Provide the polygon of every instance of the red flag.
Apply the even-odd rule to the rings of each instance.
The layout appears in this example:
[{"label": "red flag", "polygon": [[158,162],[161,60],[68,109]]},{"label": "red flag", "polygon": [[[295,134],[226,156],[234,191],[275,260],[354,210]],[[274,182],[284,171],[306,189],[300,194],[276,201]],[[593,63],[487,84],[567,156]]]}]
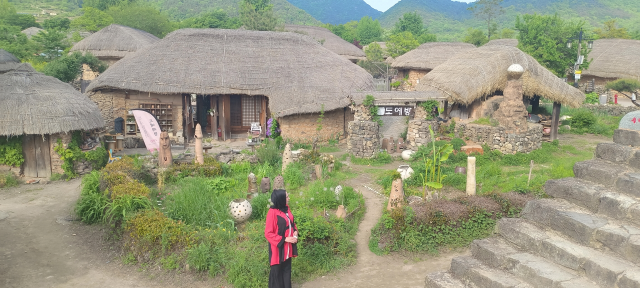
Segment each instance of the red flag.
[{"label": "red flag", "polygon": [[155,117],[155,116],[144,110],[138,109],[134,109],[133,114],[136,120],[139,129],[143,139],[145,143],[146,148],[151,152],[157,151],[159,149],[159,145],[161,129]]}]

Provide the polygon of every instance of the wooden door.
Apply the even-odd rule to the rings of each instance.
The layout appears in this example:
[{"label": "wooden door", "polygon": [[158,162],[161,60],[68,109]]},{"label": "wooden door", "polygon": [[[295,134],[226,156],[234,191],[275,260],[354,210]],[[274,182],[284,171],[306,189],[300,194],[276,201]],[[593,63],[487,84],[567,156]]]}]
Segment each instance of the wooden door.
[{"label": "wooden door", "polygon": [[24,175],[28,177],[32,177],[47,178],[51,176],[51,161],[49,145],[49,135],[25,135],[23,138],[23,152],[25,160],[23,165],[24,169]]}]

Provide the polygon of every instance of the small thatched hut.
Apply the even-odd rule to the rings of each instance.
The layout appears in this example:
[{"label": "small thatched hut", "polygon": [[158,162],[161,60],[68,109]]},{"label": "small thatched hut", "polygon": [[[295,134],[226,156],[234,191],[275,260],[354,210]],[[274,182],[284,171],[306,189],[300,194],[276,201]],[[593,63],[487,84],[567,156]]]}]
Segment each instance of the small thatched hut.
[{"label": "small thatched hut", "polygon": [[365,60],[367,55],[359,48],[336,35],[326,28],[312,26],[292,25],[285,25],[285,31],[298,33],[307,35],[319,42],[322,46],[355,63],[359,60]]},{"label": "small thatched hut", "polygon": [[85,52],[89,52],[109,65],[113,64],[124,57],[158,41],[160,39],[148,32],[116,24],[112,24],[89,36],[74,45],[70,50],[72,52],[76,51]]},{"label": "small thatched hut", "polygon": [[436,89],[446,97],[449,103],[455,103],[453,110],[458,109],[458,117],[474,119],[488,116],[494,111],[501,96],[490,97],[494,95],[500,95],[507,82],[507,68],[513,64],[519,64],[524,68],[523,81],[523,93],[525,97],[539,96],[560,104],[578,107],[583,103],[585,96],[581,91],[569,85],[542,66],[531,56],[514,47],[499,45],[485,46],[458,54],[433,70],[422,78],[416,89],[421,92]]},{"label": "small thatched hut", "polygon": [[71,139],[70,131],[79,130],[88,130],[104,126],[104,122],[97,105],[68,84],[62,82],[55,78],[36,72],[29,64],[25,63],[8,72],[0,75],[0,136],[9,137],[22,137],[23,143],[23,150],[25,161],[22,166],[24,175],[28,177],[50,177],[52,172],[62,173],[62,163],[54,148],[60,138],[63,144],[68,144]]},{"label": "small thatched hut", "polygon": [[445,42],[429,42],[421,45],[417,48],[402,55],[396,58],[390,66],[398,70],[398,74],[397,79],[406,79],[402,89],[408,91],[414,91],[417,84],[419,84],[422,77],[447,60],[459,53],[475,49],[474,45],[467,43]]},{"label": "small thatched hut", "polygon": [[39,32],[45,30],[37,27],[30,27],[21,31],[22,33],[26,35],[28,39],[31,39],[31,37],[39,33]]},{"label": "small thatched hut", "polygon": [[517,39],[493,39],[495,40],[491,40],[483,46],[492,46],[497,45],[504,46],[517,47],[519,42],[518,41]]},{"label": "small thatched hut", "polygon": [[345,133],[346,124],[353,117],[346,107],[361,95],[354,92],[373,90],[373,79],[369,73],[328,49],[310,37],[298,33],[211,29],[183,29],[172,32],[159,42],[123,59],[95,79],[88,88],[90,98],[98,104],[109,126],[113,127],[115,117],[126,118],[125,131],[129,137],[137,136],[135,123],[128,114],[131,109],[142,108],[156,114],[163,129],[192,140],[194,123],[200,123],[204,131],[210,131],[215,139],[244,138],[252,123],[259,123],[264,133],[268,116],[276,115],[282,128],[283,137],[295,139],[310,139],[316,136],[317,121],[321,110],[325,110],[320,137],[325,138]]},{"label": "small thatched hut", "polygon": [[21,63],[19,59],[12,54],[2,49],[0,49],[0,74],[2,74],[14,69],[18,67]]},{"label": "small thatched hut", "polygon": [[620,39],[600,39],[594,41],[592,51],[587,55],[591,62],[588,69],[582,72],[581,82],[590,81],[595,81],[595,85],[604,85],[610,81],[622,78],[632,78],[640,81],[640,40]]}]

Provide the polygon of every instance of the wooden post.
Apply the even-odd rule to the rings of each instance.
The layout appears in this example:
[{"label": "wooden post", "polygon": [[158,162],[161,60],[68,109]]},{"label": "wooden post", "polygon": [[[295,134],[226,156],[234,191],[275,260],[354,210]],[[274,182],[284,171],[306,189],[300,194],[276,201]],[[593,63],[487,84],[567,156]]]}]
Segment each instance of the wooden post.
[{"label": "wooden post", "polygon": [[448,115],[449,111],[448,110],[448,100],[444,100],[443,107],[444,105],[443,115],[442,119],[448,119]]},{"label": "wooden post", "polygon": [[534,114],[538,111],[539,107],[540,98],[539,96],[535,96],[531,99],[532,113],[533,114]]},{"label": "wooden post", "polygon": [[528,177],[527,187],[529,187],[530,182],[532,173],[532,171],[534,164],[534,160],[531,160],[530,165],[530,169]]},{"label": "wooden post", "polygon": [[466,188],[466,194],[471,196],[476,194],[476,158],[474,157],[468,157],[467,177]]},{"label": "wooden post", "polygon": [[189,148],[188,147],[188,137],[187,122],[188,124],[187,118],[189,114],[188,112],[188,108],[186,98],[187,96],[183,94],[182,97],[182,119],[184,146],[185,149]]},{"label": "wooden post", "polygon": [[561,104],[557,102],[554,102],[553,106],[552,119],[552,124],[550,138],[551,141],[559,139],[558,138],[558,133],[559,121],[561,106]]},{"label": "wooden post", "polygon": [[211,106],[211,108],[215,111],[213,116],[212,119],[212,129],[213,139],[215,140],[219,140],[217,130],[219,125],[218,124],[218,115],[220,115],[218,107],[218,97],[217,95],[215,96],[210,96]]}]

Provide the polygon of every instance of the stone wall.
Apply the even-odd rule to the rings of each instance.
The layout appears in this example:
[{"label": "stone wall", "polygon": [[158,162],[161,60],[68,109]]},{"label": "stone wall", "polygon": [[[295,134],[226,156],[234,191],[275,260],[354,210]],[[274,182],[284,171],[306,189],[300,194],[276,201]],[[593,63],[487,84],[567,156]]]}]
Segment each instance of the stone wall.
[{"label": "stone wall", "polygon": [[[426,75],[428,71],[424,70],[404,70],[403,72],[402,70],[402,75],[398,75],[399,80],[403,82],[396,90],[401,91],[415,91],[417,84],[419,84],[421,78],[425,76]],[[404,81],[405,76],[406,77],[406,81]]]},{"label": "stone wall", "polygon": [[64,170],[62,169],[62,165],[64,161],[60,159],[60,155],[57,154],[54,149],[57,145],[58,139],[60,139],[62,143],[64,148],[67,148],[67,145],[71,142],[72,134],[71,132],[67,133],[59,133],[51,135],[49,143],[50,143],[50,147],[51,167],[53,173],[63,174]]},{"label": "stone wall", "polygon": [[348,129],[349,133],[347,139],[348,151],[355,156],[362,158],[371,158],[380,150],[379,126],[377,122],[369,121],[353,121],[348,123]]},{"label": "stone wall", "polygon": [[15,176],[19,176],[18,177],[22,174],[22,168],[20,167],[16,167],[5,165],[0,165],[0,174],[4,174],[11,173]]},{"label": "stone wall", "polygon": [[331,111],[326,111],[321,124],[323,128],[319,131],[316,130],[318,126],[317,120],[319,119],[320,113],[309,113],[280,117],[278,121],[281,131],[282,138],[291,139],[296,141],[312,143],[317,134],[322,142],[331,138],[335,139],[338,135],[345,136],[347,124],[354,119],[353,113],[348,109],[341,108]]},{"label": "stone wall", "polygon": [[506,134],[506,127],[496,127],[484,125],[461,123],[457,123],[455,129],[455,135],[460,138],[474,142],[478,144],[485,144],[494,150],[499,150],[504,154],[514,154],[517,152],[528,153],[541,147],[543,125],[528,123],[528,129],[525,133],[519,134]]},{"label": "stone wall", "polygon": [[613,116],[623,116],[631,112],[635,111],[640,110],[640,107],[633,106],[627,107],[622,106],[618,105],[608,105],[588,104],[583,104],[582,107],[590,110],[594,112],[604,113]]},{"label": "stone wall", "polygon": [[416,151],[419,146],[426,145],[432,141],[429,130],[430,125],[435,134],[437,133],[440,123],[436,121],[432,120],[411,120],[408,125],[407,136],[406,142],[409,149]]}]

